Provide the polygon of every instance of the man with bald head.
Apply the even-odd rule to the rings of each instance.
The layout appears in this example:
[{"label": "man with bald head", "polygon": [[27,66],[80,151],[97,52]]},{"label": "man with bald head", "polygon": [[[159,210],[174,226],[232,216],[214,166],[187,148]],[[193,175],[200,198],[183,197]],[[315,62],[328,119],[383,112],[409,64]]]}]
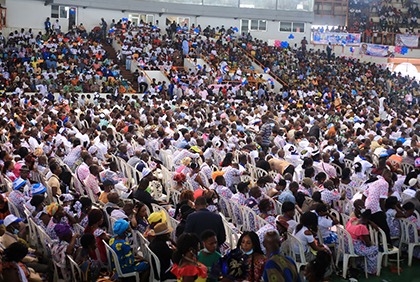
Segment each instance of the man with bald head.
[{"label": "man with bald head", "polygon": [[280,246],[281,244],[280,237],[277,231],[268,231],[264,237],[263,244],[266,250],[266,254],[268,258],[264,268],[263,276],[263,280],[271,282],[277,281],[294,282],[300,282],[300,278],[295,262],[289,257],[284,256],[280,252]]}]

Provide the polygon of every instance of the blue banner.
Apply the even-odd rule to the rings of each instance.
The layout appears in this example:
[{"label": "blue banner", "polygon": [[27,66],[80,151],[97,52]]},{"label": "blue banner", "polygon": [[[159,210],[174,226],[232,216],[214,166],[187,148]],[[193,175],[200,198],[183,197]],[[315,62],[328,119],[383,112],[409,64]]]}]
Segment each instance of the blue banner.
[{"label": "blue banner", "polygon": [[389,46],[384,45],[370,44],[364,43],[360,45],[359,54],[364,55],[379,57],[385,57],[389,56]]},{"label": "blue banner", "polygon": [[359,45],[361,42],[361,34],[359,33],[342,33],[314,31],[313,33],[312,31],[312,40],[314,44],[327,44],[331,43],[333,45]]}]

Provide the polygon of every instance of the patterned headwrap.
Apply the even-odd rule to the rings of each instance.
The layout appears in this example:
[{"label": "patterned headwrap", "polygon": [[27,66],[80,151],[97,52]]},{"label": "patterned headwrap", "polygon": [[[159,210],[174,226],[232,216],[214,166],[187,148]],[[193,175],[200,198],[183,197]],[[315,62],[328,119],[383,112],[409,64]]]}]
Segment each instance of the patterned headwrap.
[{"label": "patterned headwrap", "polygon": [[50,216],[54,216],[57,211],[59,207],[60,206],[56,203],[52,203],[46,207],[46,211]]}]

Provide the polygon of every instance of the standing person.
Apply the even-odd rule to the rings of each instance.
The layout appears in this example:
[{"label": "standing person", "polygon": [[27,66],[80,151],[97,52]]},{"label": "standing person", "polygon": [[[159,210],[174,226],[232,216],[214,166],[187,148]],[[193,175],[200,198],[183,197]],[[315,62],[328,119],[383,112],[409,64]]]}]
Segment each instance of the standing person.
[{"label": "standing person", "polygon": [[143,93],[148,89],[148,85],[146,77],[145,77],[143,72],[140,72],[139,77],[137,79],[138,85],[138,89],[139,93]]},{"label": "standing person", "polygon": [[272,125],[269,121],[269,117],[267,115],[263,115],[262,117],[262,121],[263,125],[261,126],[260,131],[259,133],[262,139],[261,146],[265,153],[267,152],[271,142],[270,139],[272,132]]},{"label": "standing person", "polygon": [[301,45],[302,51],[305,55],[306,51],[306,45],[308,44],[308,40],[307,42],[306,37],[304,37],[301,42]]},{"label": "standing person", "polygon": [[205,230],[213,230],[217,235],[217,239],[219,247],[224,243],[226,239],[226,235],[224,225],[221,216],[215,213],[211,212],[207,209],[207,202],[205,196],[201,196],[196,199],[195,204],[196,211],[188,216],[184,232],[189,233],[193,233],[200,237]]},{"label": "standing person", "polygon": [[50,19],[48,16],[46,20],[44,23],[44,27],[47,35],[50,34],[51,30],[51,24]]},{"label": "standing person", "polygon": [[58,19],[57,18],[53,25],[54,30],[56,34],[59,34],[61,31],[61,27]]},{"label": "standing person", "polygon": [[378,176],[376,181],[371,182],[367,184],[367,188],[363,194],[362,200],[364,200],[366,208],[370,210],[372,214],[370,220],[380,227],[385,233],[387,237],[387,242],[391,242],[390,231],[389,227],[387,223],[386,215],[385,210],[385,202],[388,197],[389,191],[389,187],[393,187],[392,172],[386,169],[382,172],[382,176]]},{"label": "standing person", "polygon": [[292,282],[301,282],[300,278],[295,262],[289,257],[284,256],[280,253],[280,249],[281,241],[278,232],[274,231],[270,231],[265,234],[263,244],[266,250],[266,254],[268,255],[268,259],[266,262],[263,273],[263,277],[262,277],[265,282],[285,281]]},{"label": "standing person", "polygon": [[105,20],[103,19],[105,18],[101,18],[102,35],[103,39],[107,38],[106,37],[107,31],[107,24]]},{"label": "standing person", "polygon": [[327,58],[329,62],[331,60],[332,50],[331,44],[330,42],[327,46],[326,50],[327,52]]}]

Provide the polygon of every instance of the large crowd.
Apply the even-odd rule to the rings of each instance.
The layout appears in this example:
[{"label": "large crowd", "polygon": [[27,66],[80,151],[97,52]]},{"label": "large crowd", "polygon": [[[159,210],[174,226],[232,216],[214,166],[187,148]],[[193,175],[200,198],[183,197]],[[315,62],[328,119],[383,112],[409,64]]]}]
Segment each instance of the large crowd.
[{"label": "large crowd", "polygon": [[[368,275],[379,275],[383,251],[398,248],[408,255],[409,266],[413,258],[420,258],[419,247],[406,248],[418,242],[420,202],[420,130],[418,81],[351,58],[338,57],[330,52],[310,50],[307,46],[273,47],[246,34],[239,35],[230,28],[168,26],[164,35],[153,23],[136,25],[122,21],[108,25],[102,20],[103,29],[90,34],[81,26],[65,34],[51,28],[44,34],[33,35],[31,30],[12,33],[2,44],[1,78],[7,92],[2,96],[0,114],[1,143],[0,246],[2,255],[0,273],[5,281],[52,281],[55,275],[67,281],[106,281],[133,275],[146,281],[151,277],[157,280],[176,279],[183,281],[279,281],[300,281],[300,274],[310,282],[327,281],[338,275],[357,277],[357,269],[347,270],[345,260],[335,269],[332,260],[349,251],[348,245],[352,244],[356,255],[366,258]],[[110,60],[102,45],[115,40],[122,46],[119,58],[128,68],[137,63],[138,90],[120,76],[117,63]],[[285,82],[279,93],[250,66],[256,60]],[[158,69],[166,72],[171,83],[155,81],[148,83],[143,76],[143,69]],[[197,58],[209,61],[209,68],[182,69],[182,58]],[[370,234],[384,234],[376,242]],[[88,94],[93,92],[110,93],[106,96]],[[125,94],[142,90],[142,95]],[[399,273],[399,266],[391,265]]]},{"label": "large crowd", "polygon": [[414,35],[419,34],[418,26],[418,18],[420,14],[418,4],[416,1],[409,0],[407,1],[368,1],[351,0],[349,3],[349,21],[346,29],[350,32],[359,32],[363,33],[363,42],[371,43],[391,45],[395,42],[395,34],[399,34]]}]

